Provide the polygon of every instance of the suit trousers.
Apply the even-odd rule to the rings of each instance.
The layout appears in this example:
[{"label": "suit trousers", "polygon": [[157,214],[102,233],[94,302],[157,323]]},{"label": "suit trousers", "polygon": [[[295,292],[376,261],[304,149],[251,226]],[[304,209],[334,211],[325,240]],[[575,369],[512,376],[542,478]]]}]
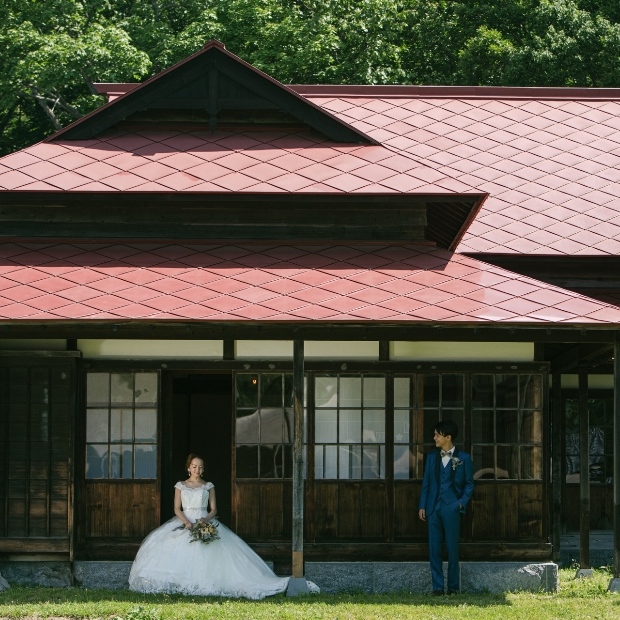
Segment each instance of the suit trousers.
[{"label": "suit trousers", "polygon": [[440,500],[436,504],[434,510],[428,517],[429,543],[429,552],[433,591],[444,591],[444,579],[442,563],[442,543],[445,542],[448,556],[448,591],[459,591],[460,587],[459,560],[459,547],[461,516],[458,501],[447,504]]}]

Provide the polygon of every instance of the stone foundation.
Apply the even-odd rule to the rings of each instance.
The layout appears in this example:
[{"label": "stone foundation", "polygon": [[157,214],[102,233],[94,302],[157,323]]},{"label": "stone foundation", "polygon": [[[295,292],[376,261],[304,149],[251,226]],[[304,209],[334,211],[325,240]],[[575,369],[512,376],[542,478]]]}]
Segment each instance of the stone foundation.
[{"label": "stone foundation", "polygon": [[[354,592],[373,593],[392,593],[396,592],[431,593],[430,567],[427,562],[305,562],[306,578],[316,583],[324,593]],[[0,562],[0,572],[10,584],[61,587],[77,586],[84,588],[126,589],[132,562],[96,561],[75,561],[72,572],[68,562],[16,562]],[[475,593],[488,592],[499,593],[511,591],[554,592],[558,590],[558,566],[552,563],[498,562],[461,562],[461,588],[463,593]],[[444,574],[448,568],[444,563]]]}]

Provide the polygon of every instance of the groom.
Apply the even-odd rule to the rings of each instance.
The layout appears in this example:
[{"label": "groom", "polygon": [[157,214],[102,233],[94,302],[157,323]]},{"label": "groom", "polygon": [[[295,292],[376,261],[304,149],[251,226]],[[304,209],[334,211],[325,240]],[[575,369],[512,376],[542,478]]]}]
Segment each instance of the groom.
[{"label": "groom", "polygon": [[458,426],[451,419],[438,422],[434,431],[434,440],[437,449],[427,455],[419,504],[419,518],[423,521],[428,521],[429,550],[433,595],[444,595],[444,579],[442,565],[442,542],[446,544],[448,556],[448,594],[459,594],[459,543],[461,515],[464,514],[474,488],[472,459],[469,454],[459,450],[453,442],[458,435]]}]

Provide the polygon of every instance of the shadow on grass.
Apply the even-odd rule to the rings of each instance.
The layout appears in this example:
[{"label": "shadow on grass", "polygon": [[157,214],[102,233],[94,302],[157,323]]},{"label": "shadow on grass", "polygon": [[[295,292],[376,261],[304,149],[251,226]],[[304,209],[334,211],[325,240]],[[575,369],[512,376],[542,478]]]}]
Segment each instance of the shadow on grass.
[{"label": "shadow on grass", "polygon": [[457,607],[463,605],[474,607],[490,607],[502,605],[512,605],[505,593],[463,594],[439,597],[422,594],[403,593],[373,594],[364,593],[314,594],[292,597],[281,594],[258,600],[239,599],[210,596],[187,596],[179,594],[145,594],[122,590],[114,590],[75,588],[50,588],[26,586],[14,586],[0,594],[0,607],[4,605],[63,604],[108,604],[118,603],[123,606],[130,604],[164,607],[182,604],[188,605],[221,604],[226,602],[240,604],[274,606],[295,606],[301,607],[319,604],[324,606],[349,605],[423,605],[437,607]]}]

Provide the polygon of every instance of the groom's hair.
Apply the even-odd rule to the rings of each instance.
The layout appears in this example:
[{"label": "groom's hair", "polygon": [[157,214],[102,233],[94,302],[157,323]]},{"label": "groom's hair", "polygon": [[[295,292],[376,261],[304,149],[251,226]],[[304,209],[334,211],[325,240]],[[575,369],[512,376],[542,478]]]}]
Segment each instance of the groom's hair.
[{"label": "groom's hair", "polygon": [[454,421],[450,420],[443,420],[438,422],[434,430],[439,434],[445,437],[446,436],[450,435],[453,442],[458,435],[458,426]]}]

